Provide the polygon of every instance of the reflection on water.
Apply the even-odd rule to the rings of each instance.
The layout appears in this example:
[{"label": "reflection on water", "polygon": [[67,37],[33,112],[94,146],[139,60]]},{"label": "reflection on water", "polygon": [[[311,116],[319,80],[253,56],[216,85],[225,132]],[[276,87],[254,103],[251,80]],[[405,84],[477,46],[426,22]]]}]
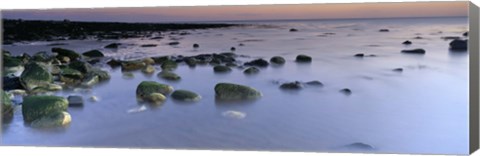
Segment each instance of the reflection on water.
[{"label": "reflection on water", "polygon": [[[203,65],[192,68],[182,64],[174,71],[183,78],[179,82],[166,81],[155,76],[161,67],[155,66],[157,72],[151,75],[144,74],[139,71],[132,72],[133,77],[125,79],[121,71],[107,66],[101,67],[111,72],[111,80],[95,86],[89,91],[70,89],[56,93],[62,96],[80,93],[86,100],[95,95],[100,101],[85,100],[83,109],[68,108],[72,118],[72,125],[62,130],[46,130],[32,129],[22,124],[21,107],[17,107],[13,121],[2,125],[2,143],[9,145],[92,146],[107,147],[140,147],[198,149],[271,150],[292,151],[355,151],[359,148],[374,147],[370,152],[391,153],[418,153],[467,154],[468,147],[468,52],[453,52],[448,50],[448,41],[442,40],[441,36],[460,36],[467,28],[467,18],[426,18],[422,19],[360,20],[295,21],[259,22],[255,24],[269,24],[277,27],[243,27],[222,29],[200,30],[179,40],[180,44],[174,47],[167,45],[168,39],[153,40],[131,39],[116,41],[63,41],[68,44],[59,46],[82,52],[93,49],[101,49],[109,57],[120,59],[131,59],[164,55],[182,55],[186,56],[208,53],[230,51],[231,46],[236,47],[235,53],[250,56],[238,58],[241,62],[261,58],[268,60],[276,54],[286,59],[286,65],[261,68],[257,75],[244,75],[242,68],[234,68],[229,74],[215,74],[211,66]],[[155,106],[138,102],[135,97],[135,91],[138,84],[146,80],[170,84],[176,89],[187,89],[198,93],[203,97],[200,101],[192,103],[179,102],[169,98],[161,105]],[[228,82],[247,85],[260,90],[263,94],[262,98],[250,101],[225,102],[216,100],[213,88],[218,82]],[[32,44],[5,46],[3,47],[15,54],[50,50],[49,42],[37,42]],[[297,81],[306,82],[317,80],[325,85],[321,87],[306,87],[300,90],[288,91],[279,89],[280,83]],[[299,53],[313,56],[313,62],[308,64],[295,63],[295,58]],[[424,48],[426,55],[401,54],[402,49]],[[117,50],[110,50],[101,48],[112,42],[124,43],[125,47]],[[354,58],[356,53],[374,54],[375,57]],[[353,93],[347,97],[338,91],[348,87]],[[404,40],[410,40],[414,43],[408,47],[401,44]],[[157,47],[141,48],[141,44],[157,44]],[[191,45],[198,43],[201,47],[194,50]],[[287,32],[291,28],[297,28],[299,32]],[[402,72],[393,72],[394,68],[403,68]],[[386,27],[391,32],[377,32]],[[419,35],[425,39],[411,39]]]}]

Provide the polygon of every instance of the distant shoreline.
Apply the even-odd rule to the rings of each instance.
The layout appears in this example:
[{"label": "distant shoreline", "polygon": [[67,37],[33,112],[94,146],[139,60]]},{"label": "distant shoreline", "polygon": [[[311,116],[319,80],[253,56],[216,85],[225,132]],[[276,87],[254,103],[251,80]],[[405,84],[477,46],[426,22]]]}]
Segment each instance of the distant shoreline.
[{"label": "distant shoreline", "polygon": [[[243,24],[213,23],[137,23],[115,22],[93,22],[73,21],[65,20],[61,21],[45,20],[32,20],[10,19],[3,19],[3,45],[13,44],[14,42],[29,41],[47,41],[70,40],[99,39],[97,40],[108,39],[120,39],[146,37],[157,37],[153,35],[168,31],[187,30],[199,29],[222,28],[236,26],[240,26]],[[185,36],[188,33],[184,32]]]}]

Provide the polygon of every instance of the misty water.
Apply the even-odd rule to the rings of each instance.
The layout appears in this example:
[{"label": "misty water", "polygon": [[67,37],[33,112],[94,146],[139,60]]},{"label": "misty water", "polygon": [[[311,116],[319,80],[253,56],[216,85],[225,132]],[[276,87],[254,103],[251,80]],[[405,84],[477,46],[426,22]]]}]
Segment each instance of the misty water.
[{"label": "misty water", "polygon": [[[468,17],[450,18],[373,19],[339,20],[238,22],[252,24],[252,26],[201,30],[189,30],[190,35],[172,35],[181,43],[175,47],[166,44],[172,41],[168,36],[160,40],[141,39],[64,41],[20,43],[13,45],[3,45],[4,49],[16,54],[50,51],[52,43],[68,43],[60,46],[82,52],[100,48],[109,58],[128,59],[137,59],[149,56],[180,55],[189,56],[207,53],[229,52],[231,47],[236,47],[235,53],[246,56],[237,58],[243,62],[259,58],[269,59],[273,56],[283,56],[286,60],[286,65],[261,68],[260,74],[247,76],[238,68],[227,74],[215,74],[211,65],[201,65],[194,68],[182,64],[174,71],[183,78],[177,82],[167,81],[157,77],[160,67],[156,66],[157,71],[153,76],[134,71],[134,78],[125,78],[119,68],[113,69],[103,64],[102,69],[110,71],[111,79],[90,89],[63,90],[54,94],[62,96],[83,95],[85,102],[84,108],[68,108],[73,120],[68,127],[55,129],[36,129],[24,125],[20,106],[16,106],[13,121],[2,124],[2,145],[66,146],[198,149],[339,152],[417,153],[466,154],[468,150],[468,101],[469,61],[468,52],[449,51],[449,40],[443,40],[442,36],[461,36],[468,28]],[[128,112],[145,104],[136,101],[135,91],[138,84],[145,79],[171,85],[176,89],[187,89],[202,95],[201,101],[191,103],[178,102],[170,98],[160,106],[145,105],[146,110],[134,113]],[[215,101],[214,85],[220,82],[230,82],[250,86],[262,92],[263,96],[259,100],[227,103]],[[298,81],[318,80],[324,83],[323,87],[308,86],[298,91],[282,91],[276,82]],[[294,61],[297,54],[306,54],[312,56],[313,62],[309,64],[299,64]],[[404,54],[399,51],[414,48],[425,48],[426,55]],[[106,45],[115,42],[124,43],[118,50],[102,49]],[[225,115],[226,110],[244,113],[243,117],[233,118]],[[348,145],[354,143],[365,143],[375,148],[367,148]],[[352,94],[348,96],[338,92],[343,88],[351,88]],[[356,53],[373,54],[377,56],[360,58],[354,57]],[[158,44],[158,47],[140,47],[141,44]],[[408,46],[400,44],[408,39],[414,43]],[[100,100],[94,103],[88,99],[94,95]],[[393,68],[404,68],[403,72],[393,72]],[[193,43],[198,43],[201,48],[193,49]],[[299,32],[289,32],[289,28],[296,28]],[[378,29],[389,29],[389,32],[379,32]]]}]

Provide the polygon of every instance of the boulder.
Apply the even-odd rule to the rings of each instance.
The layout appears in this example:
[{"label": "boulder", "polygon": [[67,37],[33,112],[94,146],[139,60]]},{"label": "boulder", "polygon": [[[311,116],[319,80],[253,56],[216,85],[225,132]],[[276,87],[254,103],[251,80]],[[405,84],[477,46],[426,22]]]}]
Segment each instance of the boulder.
[{"label": "boulder", "polygon": [[229,83],[219,83],[214,87],[216,97],[219,99],[224,100],[239,100],[254,99],[262,97],[262,93],[251,87],[246,86],[237,84]]},{"label": "boulder", "polygon": [[67,100],[68,100],[69,107],[83,107],[84,101],[82,96],[68,96]]},{"label": "boulder", "polygon": [[451,41],[449,45],[450,45],[450,49],[455,50],[467,50],[468,46],[468,40],[464,40],[456,39],[452,41]]},{"label": "boulder", "polygon": [[64,67],[66,68],[61,69],[60,76],[60,80],[68,84],[75,85],[81,83],[84,77],[84,74],[81,72],[77,70],[73,69],[69,67]]},{"label": "boulder", "polygon": [[38,128],[51,128],[67,126],[71,121],[71,116],[68,112],[62,111],[64,112],[58,112],[50,114],[51,115],[44,116],[31,122],[31,127]]},{"label": "boulder", "polygon": [[174,99],[182,101],[189,101],[187,102],[199,101],[201,98],[201,96],[194,92],[186,90],[176,90],[172,93],[171,97]]},{"label": "boulder", "polygon": [[199,44],[195,43],[194,45],[193,43],[193,48],[199,48]]},{"label": "boulder", "polygon": [[72,50],[60,48],[53,48],[50,50],[54,53],[58,53],[57,54],[56,58],[60,60],[63,60],[60,58],[66,57],[70,59],[68,60],[76,60],[81,58],[81,55]]},{"label": "boulder", "polygon": [[286,62],[284,58],[280,56],[275,56],[271,58],[270,61],[272,64],[284,64]]},{"label": "boulder", "polygon": [[24,88],[28,90],[32,90],[37,87],[42,87],[46,86],[52,82],[53,81],[53,77],[52,76],[49,72],[47,67],[38,63],[33,62],[28,64],[27,63],[25,71],[23,71],[20,77],[20,81]]},{"label": "boulder", "polygon": [[136,93],[137,97],[141,98],[145,98],[151,94],[154,93],[160,93],[164,95],[166,95],[172,92],[173,92],[174,88],[171,86],[164,84],[159,83],[152,81],[142,81],[138,86],[136,90]]},{"label": "boulder", "polygon": [[242,72],[245,74],[255,74],[261,72],[259,71],[261,70],[256,67],[250,67],[246,69]]},{"label": "boulder", "polygon": [[312,58],[310,56],[302,54],[298,55],[297,54],[296,61],[297,62],[307,63],[312,62]]},{"label": "boulder", "polygon": [[424,54],[427,52],[423,49],[410,49],[406,50],[402,50],[401,52],[403,53],[410,54]]},{"label": "boulder", "polygon": [[290,32],[297,32],[298,30],[294,28],[289,29]]},{"label": "boulder", "polygon": [[29,123],[35,120],[39,119],[43,117],[47,117],[56,113],[62,112],[67,110],[68,104],[68,102],[66,98],[55,96],[27,96],[23,98],[22,110],[23,118],[25,122]]},{"label": "boulder", "polygon": [[255,59],[255,60],[248,62],[244,63],[244,65],[249,66],[254,66],[263,67],[267,67],[269,65],[268,61],[267,61],[263,59]]},{"label": "boulder", "polygon": [[304,87],[302,83],[298,81],[293,81],[295,82],[290,82],[284,83],[281,85],[280,86],[281,89],[289,89],[293,90],[302,89]]},{"label": "boulder", "polygon": [[109,80],[111,77],[109,73],[109,72],[103,70],[99,68],[93,67],[95,68],[91,68],[90,72],[88,73],[86,77],[88,78],[89,77],[98,76],[99,80],[100,81]]},{"label": "boulder", "polygon": [[52,61],[54,57],[53,57],[46,52],[44,51],[40,51],[42,52],[38,52],[34,54],[32,59],[35,61],[40,62],[50,62]]},{"label": "boulder", "polygon": [[177,62],[170,60],[166,60],[168,61],[163,62],[161,66],[162,69],[165,70],[172,70],[176,69],[178,65]]},{"label": "boulder", "polygon": [[163,102],[167,99],[166,98],[163,94],[159,93],[152,93],[148,95],[143,98],[143,100],[153,103],[158,104]]},{"label": "boulder", "polygon": [[155,70],[154,66],[150,65],[146,65],[148,66],[145,66],[142,70],[143,73],[147,74],[151,74],[155,72]]},{"label": "boulder", "polygon": [[81,72],[82,74],[86,74],[90,72],[91,72],[92,68],[92,64],[91,66],[89,63],[82,61],[75,61],[71,62],[68,66],[69,68],[74,69]]},{"label": "boulder", "polygon": [[122,71],[128,71],[139,70],[145,67],[146,65],[146,63],[140,60],[136,60],[132,61],[124,61],[121,63]]},{"label": "boulder", "polygon": [[221,65],[217,65],[213,67],[214,72],[217,73],[224,73],[231,72],[232,70],[230,67]]},{"label": "boulder", "polygon": [[166,70],[163,71],[158,73],[157,75],[158,77],[163,79],[168,80],[176,81],[181,79],[182,78],[178,75],[170,71]]},{"label": "boulder", "polygon": [[361,57],[359,58],[366,56],[362,53],[357,53],[359,54],[355,54],[354,57]]},{"label": "boulder", "polygon": [[104,55],[101,51],[97,50],[92,50],[85,52],[81,55],[93,58],[102,57],[104,57]]}]

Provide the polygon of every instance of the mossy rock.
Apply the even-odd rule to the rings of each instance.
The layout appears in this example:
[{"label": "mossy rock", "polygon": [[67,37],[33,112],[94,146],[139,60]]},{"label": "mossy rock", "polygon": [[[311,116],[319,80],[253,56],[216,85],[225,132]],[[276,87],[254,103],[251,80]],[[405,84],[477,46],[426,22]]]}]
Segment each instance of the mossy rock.
[{"label": "mossy rock", "polygon": [[153,103],[157,104],[162,103],[166,100],[166,98],[163,94],[159,93],[152,93],[148,95],[143,98],[143,100]]},{"label": "mossy rock", "polygon": [[190,102],[199,101],[201,98],[201,96],[194,92],[186,90],[175,90],[172,94],[171,96],[172,98],[177,100]]},{"label": "mossy rock", "polygon": [[148,66],[145,66],[142,70],[143,73],[147,74],[151,74],[155,72],[155,68],[151,65],[146,65]]},{"label": "mossy rock", "polygon": [[128,71],[139,70],[145,67],[147,65],[141,60],[135,60],[133,61],[124,61],[121,63],[122,71]]},{"label": "mossy rock", "polygon": [[295,90],[302,89],[304,87],[302,83],[298,81],[293,81],[295,82],[290,82],[284,83],[281,85],[280,86],[281,89],[288,89]]},{"label": "mossy rock", "polygon": [[170,60],[166,60],[168,61],[163,62],[161,66],[162,69],[165,70],[172,70],[176,69],[178,65],[177,62]]},{"label": "mossy rock", "polygon": [[259,73],[260,71],[261,70],[256,67],[250,67],[246,69],[243,71],[243,73],[248,75],[253,74]]},{"label": "mossy rock", "polygon": [[221,65],[217,65],[216,67],[215,65],[213,69],[215,73],[224,73],[231,72],[232,70],[230,67]]},{"label": "mossy rock", "polygon": [[312,62],[312,58],[310,56],[302,54],[298,55],[296,58],[296,62],[300,62],[307,63]]},{"label": "mossy rock", "polygon": [[47,117],[56,113],[62,112],[67,110],[68,106],[68,100],[62,97],[56,96],[27,96],[23,98],[22,110],[23,118],[25,122],[29,123],[35,120],[39,119],[43,117]]},{"label": "mossy rock", "polygon": [[284,58],[280,56],[275,56],[271,58],[270,61],[271,63],[276,64],[280,64],[278,65],[285,64],[285,62],[286,62]]},{"label": "mossy rock", "polygon": [[152,57],[152,58],[155,62],[157,64],[162,64],[166,61],[170,59],[170,57],[168,56],[161,56],[157,57]]},{"label": "mossy rock", "polygon": [[103,70],[99,68],[92,68],[88,74],[87,73],[87,77],[89,77],[98,76],[98,77],[100,81],[109,80],[111,77],[109,73],[109,72]]},{"label": "mossy rock", "polygon": [[256,59],[249,62],[244,63],[244,65],[249,66],[254,66],[263,67],[267,67],[269,65],[268,61],[265,60],[260,58],[261,59]]},{"label": "mossy rock", "polygon": [[146,65],[151,65],[155,64],[155,60],[153,58],[147,57],[148,58],[144,58],[143,61]]},{"label": "mossy rock", "polygon": [[237,84],[229,83],[219,83],[214,87],[215,93],[217,98],[223,100],[239,100],[254,99],[258,98],[262,96],[262,93],[251,87],[246,86]]},{"label": "mossy rock", "polygon": [[67,66],[73,69],[77,70],[84,74],[85,74],[89,73],[92,69],[92,65],[89,64],[89,63],[82,61],[74,61],[72,62]]},{"label": "mossy rock", "polygon": [[67,125],[70,124],[71,120],[71,116],[68,112],[62,111],[64,112],[59,112],[53,113],[47,116],[42,117],[31,122],[31,127],[38,128],[47,128],[62,127]]},{"label": "mossy rock", "polygon": [[56,57],[61,60],[63,60],[60,58],[64,57],[68,57],[71,60],[76,60],[81,58],[81,55],[72,50],[61,48],[53,48],[50,50],[54,53],[57,53],[57,56]]},{"label": "mossy rock", "polygon": [[180,80],[181,78],[180,76],[170,71],[167,70],[165,71],[160,72],[156,75],[160,78],[162,78],[168,80]]},{"label": "mossy rock", "polygon": [[25,89],[30,90],[35,89],[33,88],[45,86],[49,84],[53,81],[53,77],[52,76],[49,72],[47,67],[38,63],[33,62],[26,65],[25,68],[20,77],[20,81]]},{"label": "mossy rock", "polygon": [[153,93],[160,93],[166,95],[170,93],[174,90],[172,86],[155,82],[153,81],[143,81],[137,86],[136,93],[137,97],[144,98]]},{"label": "mossy rock", "polygon": [[7,56],[4,56],[3,59],[3,67],[13,67],[22,66],[22,62],[23,63],[21,59],[19,58]]},{"label": "mossy rock", "polygon": [[13,106],[12,102],[9,97],[9,94],[7,93],[3,90],[1,90],[2,106],[1,105],[2,111],[2,119],[11,119],[13,116]]},{"label": "mossy rock", "polygon": [[101,51],[97,50],[92,50],[85,52],[81,55],[93,58],[104,57],[104,55]]},{"label": "mossy rock", "polygon": [[186,64],[191,67],[195,67],[198,61],[196,61],[198,60],[192,57],[189,58],[186,58],[185,61]]},{"label": "mossy rock", "polygon": [[40,51],[42,52],[38,52],[34,54],[32,59],[34,60],[32,61],[43,62],[49,62],[53,61],[54,58],[46,52],[44,51]]}]

